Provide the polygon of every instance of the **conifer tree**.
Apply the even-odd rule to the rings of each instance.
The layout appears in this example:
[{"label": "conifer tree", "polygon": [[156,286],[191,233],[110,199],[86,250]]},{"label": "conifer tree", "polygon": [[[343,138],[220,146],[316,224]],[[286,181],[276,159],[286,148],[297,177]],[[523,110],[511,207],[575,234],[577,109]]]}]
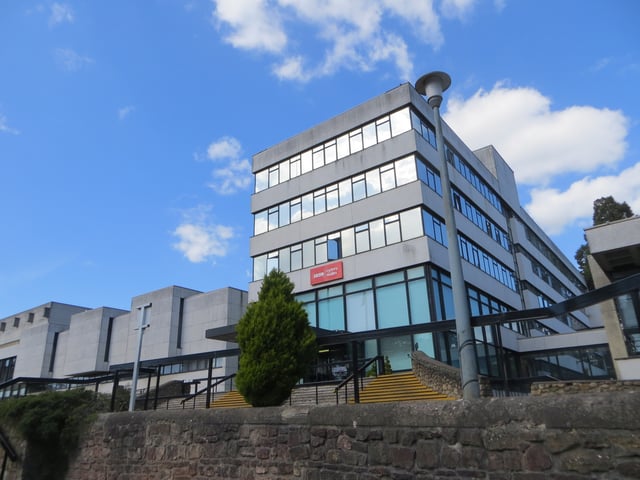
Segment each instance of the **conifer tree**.
[{"label": "conifer tree", "polygon": [[307,315],[301,303],[295,300],[293,293],[294,285],[282,271],[272,270],[264,279],[257,301],[249,305],[246,312],[237,325],[237,341],[241,351],[238,372],[236,379],[238,389],[248,403],[254,406],[276,406],[281,404],[287,399],[298,380],[306,373],[317,353],[315,334],[309,324]]}]

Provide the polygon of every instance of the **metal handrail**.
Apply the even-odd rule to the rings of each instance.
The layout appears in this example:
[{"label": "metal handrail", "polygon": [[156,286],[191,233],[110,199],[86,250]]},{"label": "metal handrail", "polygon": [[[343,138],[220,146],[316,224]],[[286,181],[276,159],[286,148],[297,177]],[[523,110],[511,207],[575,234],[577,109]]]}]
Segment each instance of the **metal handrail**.
[{"label": "metal handrail", "polygon": [[[365,363],[360,367],[353,373],[347,377],[335,387],[334,391],[336,395],[336,404],[340,403],[339,402],[339,390],[347,385],[357,374],[361,380],[361,384],[363,385],[362,372],[366,370],[370,365],[377,361],[384,361],[384,356],[379,355],[372,358]],[[345,388],[345,404],[348,399],[348,388]],[[356,403],[359,403],[359,399],[356,399]]]},{"label": "metal handrail", "polygon": [[209,385],[184,398],[181,402],[184,409],[184,404],[188,401],[193,399],[195,405],[195,397],[220,384],[235,377],[237,373],[233,373],[224,377],[220,377],[216,382]]}]

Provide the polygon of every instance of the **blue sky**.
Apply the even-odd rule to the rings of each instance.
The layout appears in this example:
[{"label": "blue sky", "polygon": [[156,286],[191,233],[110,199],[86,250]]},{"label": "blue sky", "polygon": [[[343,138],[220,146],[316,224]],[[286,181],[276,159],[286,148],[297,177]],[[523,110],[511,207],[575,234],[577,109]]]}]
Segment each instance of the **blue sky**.
[{"label": "blue sky", "polygon": [[610,194],[640,214],[640,107],[637,90],[640,83],[640,3],[632,0],[591,1],[577,0],[263,0],[31,1],[7,0],[0,3],[0,160],[2,168],[0,195],[0,319],[52,300],[89,307],[110,306],[129,309],[132,296],[174,284],[205,291],[227,286],[246,289],[250,278],[249,238],[252,233],[250,156],[394,87],[432,70],[446,70],[454,80],[442,108],[443,117],[472,149],[493,144],[512,167],[521,183],[521,202],[571,259],[583,238],[582,228],[591,224],[592,200]]}]

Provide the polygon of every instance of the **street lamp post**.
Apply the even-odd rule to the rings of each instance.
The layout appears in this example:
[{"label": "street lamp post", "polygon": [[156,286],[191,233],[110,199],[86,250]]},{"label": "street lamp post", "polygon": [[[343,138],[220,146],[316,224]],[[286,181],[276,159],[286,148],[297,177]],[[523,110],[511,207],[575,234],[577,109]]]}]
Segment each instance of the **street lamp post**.
[{"label": "street lamp post", "polygon": [[138,340],[136,354],[136,358],[134,363],[132,383],[129,405],[129,412],[133,412],[135,408],[136,393],[139,373],[139,366],[141,355],[143,334],[145,329],[150,326],[146,321],[146,310],[151,307],[151,303],[148,304],[138,307],[139,312],[138,317]]},{"label": "street lamp post", "polygon": [[458,238],[451,193],[451,189],[442,131],[442,123],[439,110],[442,100],[442,93],[447,90],[451,83],[451,78],[447,73],[435,71],[424,75],[417,80],[415,87],[418,93],[425,96],[434,113],[436,137],[436,143],[441,165],[440,172],[443,196],[444,212],[447,233],[450,270],[454,303],[458,347],[463,395],[464,400],[479,398],[480,394],[479,389],[475,343],[471,326],[467,295],[463,274]]}]

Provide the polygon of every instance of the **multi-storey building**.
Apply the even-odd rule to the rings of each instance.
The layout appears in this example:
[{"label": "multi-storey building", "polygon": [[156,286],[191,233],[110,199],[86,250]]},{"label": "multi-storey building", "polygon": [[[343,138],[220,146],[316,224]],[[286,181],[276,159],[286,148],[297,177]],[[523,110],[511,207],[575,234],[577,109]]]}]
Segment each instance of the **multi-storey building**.
[{"label": "multi-storey building", "polygon": [[[263,276],[273,268],[286,272],[294,283],[297,298],[304,303],[312,326],[331,331],[361,332],[359,346],[335,345],[324,355],[327,362],[351,357],[351,348],[358,348],[358,357],[388,356],[394,370],[410,368],[409,352],[417,348],[437,359],[457,366],[456,336],[453,331],[437,331],[437,321],[454,318],[441,187],[432,109],[410,84],[405,84],[253,156],[255,188],[251,204],[255,227],[249,250],[253,261],[253,280],[249,288],[249,301],[256,300]],[[521,207],[513,172],[492,145],[472,152],[445,123],[443,130],[465,280],[472,316],[548,306],[584,292],[585,284],[577,270]],[[480,374],[500,376],[506,367],[515,376],[550,374],[555,376],[610,375],[603,331],[587,342],[594,346],[585,364],[585,353],[571,351],[576,332],[595,326],[583,311],[557,318],[474,329]],[[551,348],[535,338],[555,333],[568,334]]]}]

